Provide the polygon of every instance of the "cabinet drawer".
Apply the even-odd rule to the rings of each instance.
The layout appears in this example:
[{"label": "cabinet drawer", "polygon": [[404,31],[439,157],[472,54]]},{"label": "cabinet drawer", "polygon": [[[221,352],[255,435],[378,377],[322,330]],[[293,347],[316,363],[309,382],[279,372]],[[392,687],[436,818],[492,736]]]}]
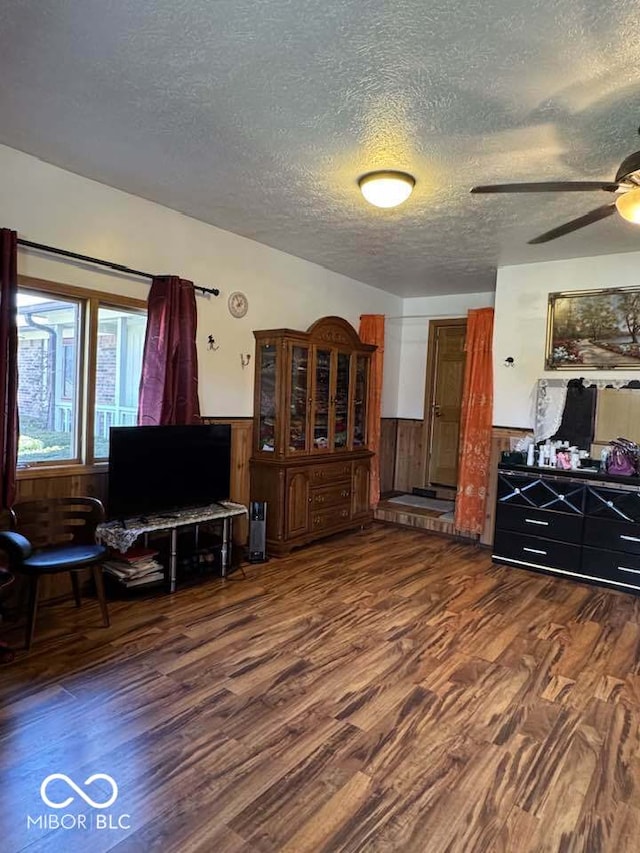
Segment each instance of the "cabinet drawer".
[{"label": "cabinet drawer", "polygon": [[606,488],[601,486],[588,484],[586,488],[586,514],[602,519],[609,519],[615,521],[640,522],[640,493],[637,488],[621,489]]},{"label": "cabinet drawer", "polygon": [[312,466],[310,469],[310,481],[312,485],[320,485],[351,478],[351,462],[334,462],[325,464]]},{"label": "cabinet drawer", "polygon": [[597,548],[585,547],[583,551],[582,572],[597,579],[608,580],[635,587],[640,589],[640,555],[618,553]]},{"label": "cabinet drawer", "polygon": [[313,510],[336,506],[342,504],[350,507],[351,497],[351,485],[349,481],[344,481],[343,483],[320,487],[316,487],[311,490],[311,501]]},{"label": "cabinet drawer", "polygon": [[584,544],[595,548],[608,549],[619,552],[634,554],[640,554],[640,525],[632,523],[620,522],[586,517],[585,522]]},{"label": "cabinet drawer", "polygon": [[332,528],[337,528],[350,520],[350,509],[348,505],[344,507],[336,507],[326,510],[312,512],[311,526],[313,531],[317,531],[328,530]]},{"label": "cabinet drawer", "polygon": [[498,505],[519,506],[525,508],[537,508],[581,516],[583,512],[585,488],[583,483],[569,480],[550,474],[546,476],[539,474],[515,474],[511,472],[498,471],[497,498]]},{"label": "cabinet drawer", "polygon": [[582,516],[544,510],[499,504],[497,508],[496,521],[496,529],[510,531],[577,544],[581,543],[583,522]]},{"label": "cabinet drawer", "polygon": [[492,556],[498,562],[503,558],[537,566],[562,569],[569,571],[580,571],[581,547],[577,545],[525,535],[508,531],[496,530]]}]

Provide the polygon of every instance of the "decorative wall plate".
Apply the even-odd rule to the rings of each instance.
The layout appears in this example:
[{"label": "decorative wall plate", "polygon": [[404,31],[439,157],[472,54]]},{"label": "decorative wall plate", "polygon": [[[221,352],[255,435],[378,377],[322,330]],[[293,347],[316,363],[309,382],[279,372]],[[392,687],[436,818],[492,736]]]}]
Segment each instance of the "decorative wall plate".
[{"label": "decorative wall plate", "polygon": [[248,299],[244,293],[237,291],[231,293],[228,298],[228,308],[231,315],[235,318],[242,318],[247,314],[248,308]]}]

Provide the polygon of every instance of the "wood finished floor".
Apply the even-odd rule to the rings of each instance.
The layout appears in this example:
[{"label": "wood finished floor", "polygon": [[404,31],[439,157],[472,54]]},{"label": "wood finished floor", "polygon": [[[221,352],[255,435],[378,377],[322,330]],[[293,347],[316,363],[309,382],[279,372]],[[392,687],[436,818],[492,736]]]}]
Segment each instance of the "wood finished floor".
[{"label": "wood finished floor", "polygon": [[[357,851],[473,852],[478,851],[578,851],[622,853],[640,850],[640,598],[492,564],[487,550],[416,531],[376,525],[368,530],[323,542],[230,579],[147,601],[111,603],[112,628],[102,629],[94,601],[78,612],[68,603],[41,610],[33,652],[0,669],[0,849],[5,853],[22,850],[214,853]],[[103,814],[130,814],[131,829],[27,830],[27,817],[49,812],[38,797],[41,780],[53,773],[65,773],[80,785],[93,773],[111,774],[119,785],[119,800]],[[64,812],[97,815],[78,798]],[[60,780],[48,791],[59,800],[73,792]],[[110,792],[101,780],[90,788],[96,800]]]}]

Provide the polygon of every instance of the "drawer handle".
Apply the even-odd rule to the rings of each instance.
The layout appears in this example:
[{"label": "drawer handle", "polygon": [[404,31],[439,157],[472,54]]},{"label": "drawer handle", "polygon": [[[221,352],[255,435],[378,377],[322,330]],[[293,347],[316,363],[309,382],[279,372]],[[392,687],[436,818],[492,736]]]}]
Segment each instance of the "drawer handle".
[{"label": "drawer handle", "polygon": [[629,573],[640,574],[640,570],[636,569],[629,568],[622,566],[618,566],[617,569]]},{"label": "drawer handle", "polygon": [[543,555],[547,555],[547,551],[527,547],[523,547],[523,551],[526,551],[532,553]]},{"label": "drawer handle", "polygon": [[636,537],[627,535],[620,534],[619,538],[623,540],[633,542],[640,543],[640,537]]},{"label": "drawer handle", "polygon": [[527,523],[544,526],[549,526],[549,522],[545,521],[537,520],[535,519],[525,518],[525,522]]}]

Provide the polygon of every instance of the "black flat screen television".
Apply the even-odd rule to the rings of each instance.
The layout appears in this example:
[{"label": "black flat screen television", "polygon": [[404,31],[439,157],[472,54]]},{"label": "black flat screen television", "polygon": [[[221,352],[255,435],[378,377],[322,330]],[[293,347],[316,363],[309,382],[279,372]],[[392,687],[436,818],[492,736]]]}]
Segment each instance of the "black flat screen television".
[{"label": "black flat screen television", "polygon": [[211,425],[191,425],[112,427],[110,431],[108,486],[108,516],[112,519],[119,519],[205,505],[229,499],[231,455],[231,425]]}]

